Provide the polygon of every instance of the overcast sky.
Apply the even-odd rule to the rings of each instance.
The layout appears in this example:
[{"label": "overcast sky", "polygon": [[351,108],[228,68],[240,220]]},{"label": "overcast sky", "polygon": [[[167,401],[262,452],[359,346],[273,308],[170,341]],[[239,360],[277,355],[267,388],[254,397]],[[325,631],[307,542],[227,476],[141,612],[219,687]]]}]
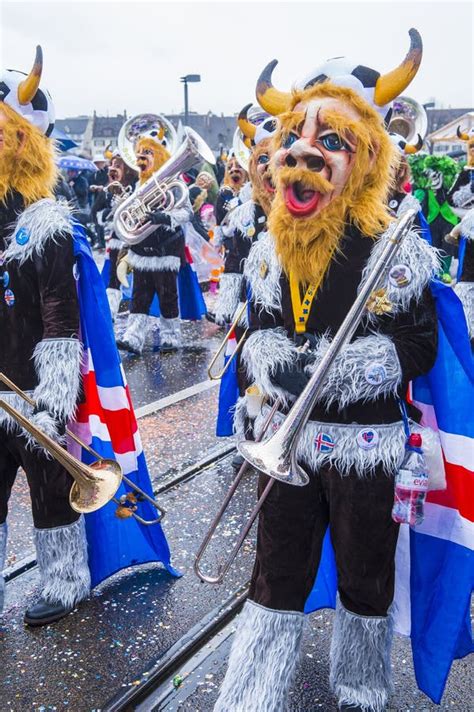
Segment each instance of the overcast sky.
[{"label": "overcast sky", "polygon": [[178,77],[188,73],[201,73],[202,83],[190,85],[190,107],[193,111],[232,114],[253,99],[256,77],[268,61],[276,57],[280,62],[274,74],[275,84],[285,90],[297,79],[305,75],[328,57],[346,55],[381,72],[389,71],[401,61],[408,49],[408,29],[413,26],[420,30],[424,45],[423,63],[407,93],[422,103],[434,97],[443,106],[474,106],[473,51],[473,2],[408,2],[275,2],[225,2],[166,2],[110,1],[76,2],[72,0],[53,2],[0,0],[0,59],[4,67],[29,71],[37,42],[42,45],[44,52],[44,82],[54,97],[58,118],[96,111],[101,114],[152,112],[169,113],[183,111],[183,89]]}]

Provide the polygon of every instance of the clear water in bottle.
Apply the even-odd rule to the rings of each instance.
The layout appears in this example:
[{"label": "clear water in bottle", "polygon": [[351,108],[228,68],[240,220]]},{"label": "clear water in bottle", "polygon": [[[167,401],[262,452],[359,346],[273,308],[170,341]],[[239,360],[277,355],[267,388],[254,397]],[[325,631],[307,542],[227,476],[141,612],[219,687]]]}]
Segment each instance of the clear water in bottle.
[{"label": "clear water in bottle", "polygon": [[428,480],[422,448],[422,439],[420,433],[413,433],[408,437],[405,447],[405,456],[395,478],[395,488],[394,503],[392,511],[392,518],[398,523],[407,523],[412,526],[421,524],[424,518],[424,504],[428,487]]}]

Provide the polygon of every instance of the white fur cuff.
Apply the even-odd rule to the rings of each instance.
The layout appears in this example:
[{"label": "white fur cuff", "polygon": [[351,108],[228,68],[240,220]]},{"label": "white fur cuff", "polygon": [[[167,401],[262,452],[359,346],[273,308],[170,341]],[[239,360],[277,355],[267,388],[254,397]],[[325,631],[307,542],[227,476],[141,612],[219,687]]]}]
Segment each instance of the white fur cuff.
[{"label": "white fur cuff", "polygon": [[61,339],[45,339],[36,345],[33,356],[39,383],[33,394],[34,400],[41,406],[46,407],[50,414],[60,420],[69,421],[74,415],[81,385],[81,375],[80,371],[82,356],[82,343],[77,339],[59,338]]},{"label": "white fur cuff", "polygon": [[146,271],[153,272],[166,271],[177,272],[179,271],[181,262],[179,257],[175,256],[164,256],[160,257],[154,256],[145,256],[139,255],[130,250],[129,249],[127,256],[127,261],[132,268],[141,271]]},{"label": "white fur cuff", "polygon": [[283,328],[279,327],[274,329],[267,329],[253,332],[245,343],[242,352],[242,360],[246,367],[247,373],[252,382],[256,383],[261,393],[272,399],[281,397],[284,403],[287,403],[291,396],[272,382],[271,377],[278,367],[293,363],[297,357],[297,352],[295,344],[287,335]]},{"label": "white fur cuff", "polygon": [[[395,346],[389,337],[379,334],[357,338],[353,343],[347,344],[337,356],[325,379],[320,397],[320,401],[328,407],[335,403],[340,411],[353,402],[374,400],[397,392],[402,380],[402,372]],[[308,373],[313,373],[319,363],[329,347],[330,343],[324,335],[320,340],[316,350],[314,363],[307,367]]]}]

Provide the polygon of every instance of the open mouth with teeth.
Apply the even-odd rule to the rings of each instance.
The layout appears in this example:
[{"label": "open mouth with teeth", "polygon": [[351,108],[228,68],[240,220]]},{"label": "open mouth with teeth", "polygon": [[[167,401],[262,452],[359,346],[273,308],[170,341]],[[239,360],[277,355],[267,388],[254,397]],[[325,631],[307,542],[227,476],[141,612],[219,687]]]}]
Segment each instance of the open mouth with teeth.
[{"label": "open mouth with teeth", "polygon": [[263,178],[263,185],[265,189],[268,193],[273,194],[275,193],[275,187],[272,178],[268,175]]},{"label": "open mouth with teeth", "polygon": [[304,217],[313,213],[317,208],[322,194],[302,181],[296,181],[288,184],[284,190],[284,199],[286,207],[291,214],[298,217]]}]

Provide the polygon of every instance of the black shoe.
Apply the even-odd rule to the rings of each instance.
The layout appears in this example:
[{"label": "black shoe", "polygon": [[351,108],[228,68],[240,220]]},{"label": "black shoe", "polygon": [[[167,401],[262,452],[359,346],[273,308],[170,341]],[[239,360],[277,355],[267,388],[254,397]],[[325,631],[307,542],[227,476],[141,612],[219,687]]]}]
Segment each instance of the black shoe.
[{"label": "black shoe", "polygon": [[216,323],[216,320],[215,315],[213,312],[207,311],[205,315],[206,320],[212,323]]},{"label": "black shoe", "polygon": [[356,704],[352,705],[347,704],[343,704],[339,706],[339,712],[364,712],[364,708]]},{"label": "black shoe", "polygon": [[239,470],[240,468],[243,464],[245,460],[243,456],[238,452],[233,456],[231,463],[232,467],[236,470]]},{"label": "black shoe", "polygon": [[26,611],[24,618],[24,623],[32,627],[37,627],[49,624],[58,621],[67,615],[72,611],[72,608],[66,608],[62,603],[50,603],[41,597],[37,602]]},{"label": "black shoe", "polygon": [[136,355],[140,355],[142,353],[141,352],[131,346],[129,342],[123,339],[117,339],[116,342],[117,347],[128,352]]}]

